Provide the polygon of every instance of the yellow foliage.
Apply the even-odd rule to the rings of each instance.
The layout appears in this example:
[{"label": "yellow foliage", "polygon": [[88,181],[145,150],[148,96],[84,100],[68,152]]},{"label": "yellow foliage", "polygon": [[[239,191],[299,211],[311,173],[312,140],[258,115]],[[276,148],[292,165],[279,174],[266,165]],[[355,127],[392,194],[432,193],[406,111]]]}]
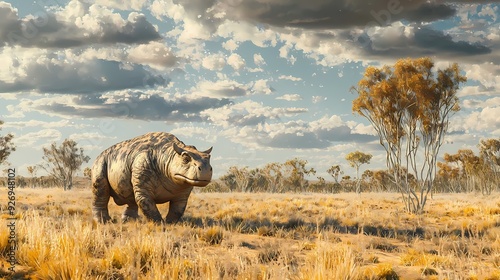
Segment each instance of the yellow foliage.
[{"label": "yellow foliage", "polygon": [[343,245],[333,247],[329,246],[325,246],[322,244],[319,245],[306,260],[306,265],[303,269],[303,279],[355,279],[359,276],[357,260],[357,255],[350,247]]},{"label": "yellow foliage", "polygon": [[467,207],[465,207],[462,211],[463,215],[468,217],[472,216],[477,212],[478,212],[479,209],[477,207],[469,206]]},{"label": "yellow foliage", "polygon": [[405,254],[401,255],[400,259],[400,263],[405,266],[419,266],[430,267],[440,265],[449,264],[448,260],[444,257],[436,255],[423,253],[411,248]]},{"label": "yellow foliage", "polygon": [[219,227],[211,227],[201,232],[200,237],[200,239],[212,245],[216,245],[221,243],[223,240],[224,235],[223,230]]},{"label": "yellow foliage", "polygon": [[496,270],[492,272],[489,276],[484,279],[486,280],[500,280],[500,270]]},{"label": "yellow foliage", "polygon": [[369,267],[365,269],[363,274],[365,279],[380,280],[398,280],[399,278],[398,274],[395,272],[393,267],[391,264],[383,263],[379,264],[374,267]]}]

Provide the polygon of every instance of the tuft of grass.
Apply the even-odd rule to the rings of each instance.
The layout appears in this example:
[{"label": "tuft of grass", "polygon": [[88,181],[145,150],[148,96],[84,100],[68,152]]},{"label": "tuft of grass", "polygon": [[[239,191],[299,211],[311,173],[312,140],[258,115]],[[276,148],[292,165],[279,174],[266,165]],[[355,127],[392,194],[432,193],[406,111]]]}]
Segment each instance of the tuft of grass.
[{"label": "tuft of grass", "polygon": [[495,257],[494,255],[493,262],[492,260],[494,266],[497,268],[500,268],[500,255],[496,255]]},{"label": "tuft of grass", "polygon": [[469,280],[479,280],[479,277],[474,273],[471,274],[467,277],[464,279]]},{"label": "tuft of grass", "polygon": [[211,245],[216,245],[221,244],[224,238],[224,234],[222,229],[219,227],[214,226],[202,231],[199,238],[203,241],[204,241]]},{"label": "tuft of grass", "polygon": [[67,211],[68,215],[72,216],[76,216],[77,215],[81,216],[85,214],[86,214],[86,210],[77,208],[68,208]]},{"label": "tuft of grass", "polygon": [[445,265],[449,264],[449,260],[442,256],[431,254],[427,254],[423,252],[418,251],[412,248],[410,248],[405,254],[400,255],[400,263],[405,266],[421,266],[428,267],[440,265]]},{"label": "tuft of grass", "polygon": [[8,253],[10,249],[9,238],[10,233],[8,229],[2,229],[0,232],[0,256],[6,258]]},{"label": "tuft of grass", "polygon": [[426,276],[435,275],[439,275],[439,274],[436,269],[428,267],[426,267],[421,269],[421,274]]},{"label": "tuft of grass", "polygon": [[451,241],[444,244],[443,245],[443,252],[450,253],[458,257],[466,257],[470,255],[469,245],[467,241],[463,240],[459,240],[455,241]]},{"label": "tuft of grass", "polygon": [[462,215],[468,217],[474,216],[480,210],[476,207],[472,206],[466,206],[466,207],[462,209]]},{"label": "tuft of grass", "polygon": [[110,266],[115,269],[121,269],[127,266],[130,262],[128,257],[129,257],[123,250],[118,247],[112,247],[108,252],[108,258],[110,262]]},{"label": "tuft of grass", "polygon": [[317,246],[317,244],[313,242],[305,242],[301,244],[301,249],[304,250],[312,250],[316,248]]},{"label": "tuft of grass", "polygon": [[370,245],[371,248],[385,252],[393,252],[397,251],[398,247],[395,245],[388,243],[390,242],[384,241],[379,241],[375,242],[372,242]]},{"label": "tuft of grass", "polygon": [[271,246],[272,247],[267,247],[263,249],[263,250],[259,252],[258,257],[259,263],[266,264],[270,262],[276,262],[280,256],[281,254],[281,250],[278,248],[273,247]]},{"label": "tuft of grass", "polygon": [[421,252],[419,252],[414,249],[409,249],[407,252],[400,257],[400,261],[402,265],[406,266],[410,266],[421,265],[425,264],[425,255]]},{"label": "tuft of grass", "polygon": [[374,255],[369,255],[367,258],[367,262],[370,263],[378,263],[380,262],[378,257]]},{"label": "tuft of grass", "polygon": [[303,279],[359,279],[361,276],[358,269],[359,264],[357,260],[358,258],[357,254],[348,246],[344,244],[334,245],[321,242],[316,249],[311,252],[306,259],[306,262],[302,269]]},{"label": "tuft of grass", "polygon": [[487,209],[487,213],[490,215],[500,215],[500,209],[499,207],[495,207],[493,208],[489,208]]},{"label": "tuft of grass", "polygon": [[484,279],[486,280],[500,280],[500,270],[496,270],[492,272],[489,276]]},{"label": "tuft of grass", "polygon": [[399,280],[400,278],[398,274],[396,272],[391,264],[385,263],[381,263],[383,264],[379,264],[374,267],[370,267],[365,270],[364,275],[366,279],[377,280]]},{"label": "tuft of grass", "polygon": [[262,226],[257,229],[257,234],[260,236],[273,236],[275,234],[273,229],[271,227],[267,226]]}]

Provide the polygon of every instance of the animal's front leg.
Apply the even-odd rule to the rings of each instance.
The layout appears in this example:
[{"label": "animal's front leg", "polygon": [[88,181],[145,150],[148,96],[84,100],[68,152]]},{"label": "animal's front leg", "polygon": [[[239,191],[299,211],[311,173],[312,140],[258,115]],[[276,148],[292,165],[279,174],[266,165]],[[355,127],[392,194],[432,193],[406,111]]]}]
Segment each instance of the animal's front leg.
[{"label": "animal's front leg", "polygon": [[169,211],[165,219],[166,223],[177,223],[184,213],[187,203],[187,199],[184,199],[180,200],[170,201],[169,206]]},{"label": "animal's front leg", "polygon": [[139,207],[146,218],[156,223],[160,223],[163,221],[160,213],[152,197],[148,193],[141,190],[137,190],[136,192],[135,190],[135,199],[138,206]]},{"label": "animal's front leg", "polygon": [[151,163],[148,158],[147,154],[140,154],[136,159],[132,167],[132,176],[131,180],[133,188],[135,200],[139,208],[147,219],[155,222],[156,223],[161,223],[163,220],[154,200],[154,188],[152,187],[151,178],[154,177],[150,170]]}]

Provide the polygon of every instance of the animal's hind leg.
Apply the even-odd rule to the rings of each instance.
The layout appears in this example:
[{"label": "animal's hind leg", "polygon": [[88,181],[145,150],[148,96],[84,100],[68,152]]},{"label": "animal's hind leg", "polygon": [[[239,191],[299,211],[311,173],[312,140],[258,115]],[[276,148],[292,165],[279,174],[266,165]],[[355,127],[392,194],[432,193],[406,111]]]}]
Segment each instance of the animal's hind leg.
[{"label": "animal's hind leg", "polygon": [[139,218],[138,211],[138,205],[134,203],[135,204],[128,204],[122,216],[122,220],[125,222],[132,220],[138,219]]},{"label": "animal's hind leg", "polygon": [[[109,214],[108,208],[108,204],[110,197],[110,185],[107,179],[104,168],[99,168],[101,167],[95,165],[92,171],[92,194],[93,192],[92,201],[92,207],[93,217],[99,222],[103,223],[107,222],[112,219]],[[99,166],[105,166],[104,163]]]},{"label": "animal's hind leg", "polygon": [[93,217],[99,222],[105,223],[111,219],[108,209],[108,204],[110,197],[109,184],[106,179],[102,179],[94,182],[93,185],[93,194],[92,207]]}]

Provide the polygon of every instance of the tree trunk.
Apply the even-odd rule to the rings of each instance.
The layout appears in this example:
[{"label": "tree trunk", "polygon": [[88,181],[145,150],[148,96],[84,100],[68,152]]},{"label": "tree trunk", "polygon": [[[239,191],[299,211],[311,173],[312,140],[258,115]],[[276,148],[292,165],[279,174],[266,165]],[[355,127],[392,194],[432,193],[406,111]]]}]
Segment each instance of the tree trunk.
[{"label": "tree trunk", "polygon": [[357,194],[360,194],[361,190],[360,189],[361,181],[359,175],[359,166],[357,166],[356,169],[357,176],[356,191]]}]

